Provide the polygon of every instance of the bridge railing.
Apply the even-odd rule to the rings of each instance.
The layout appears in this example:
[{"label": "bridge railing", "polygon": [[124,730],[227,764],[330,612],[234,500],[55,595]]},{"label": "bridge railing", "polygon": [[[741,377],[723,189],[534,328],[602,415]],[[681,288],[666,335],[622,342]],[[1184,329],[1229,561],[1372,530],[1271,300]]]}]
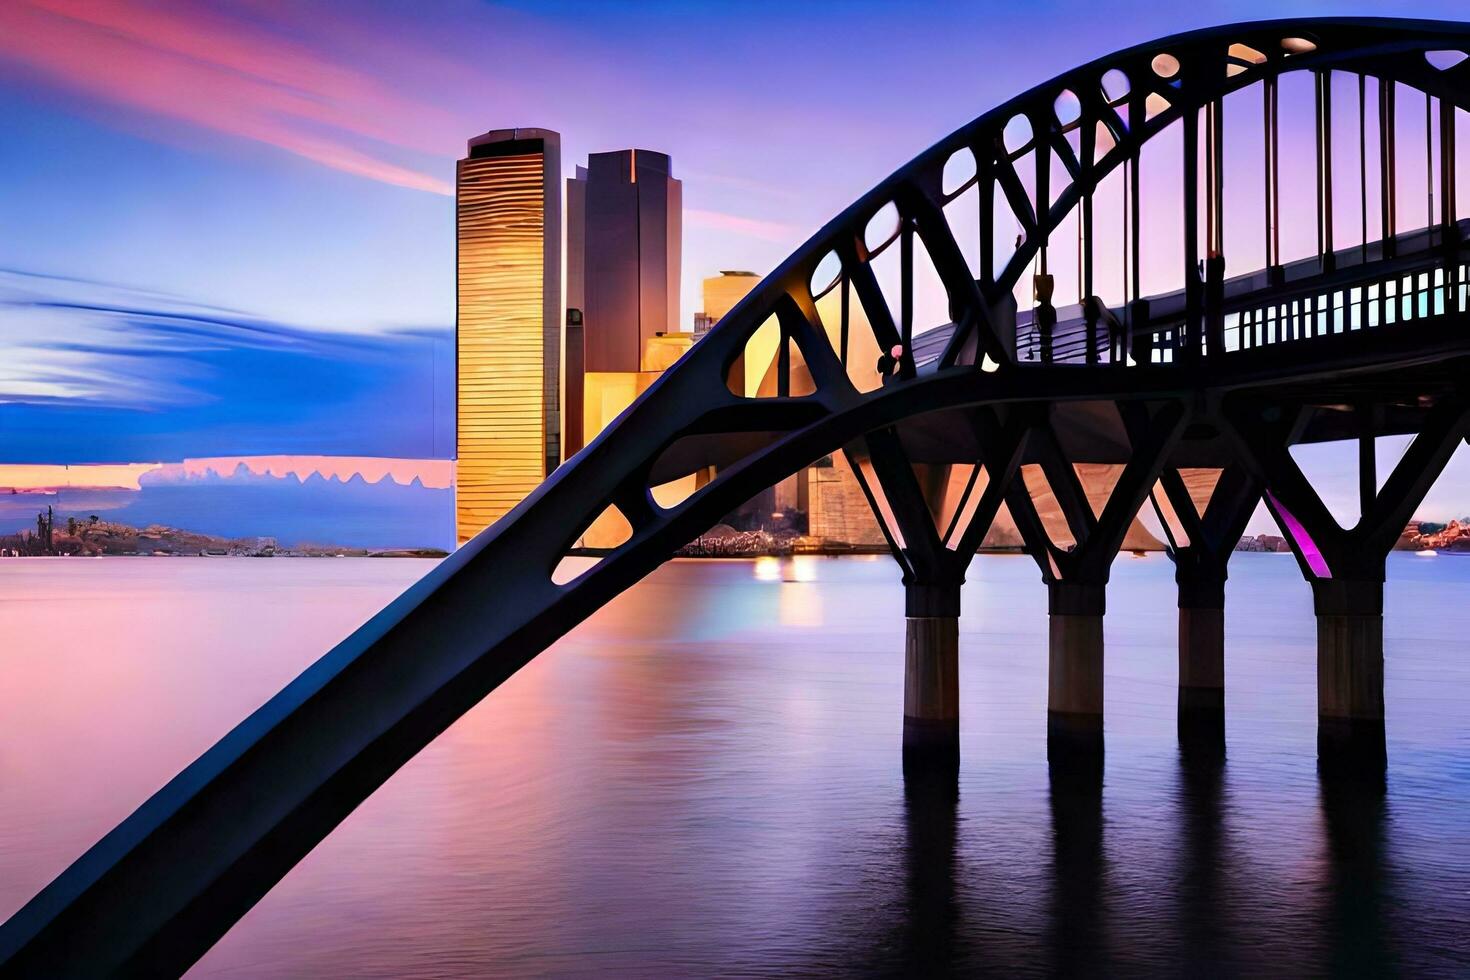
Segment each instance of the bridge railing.
[{"label": "bridge railing", "polygon": [[1385,327],[1452,313],[1464,313],[1470,304],[1470,264],[1460,263],[1410,273],[1395,273],[1357,285],[1336,288],[1292,299],[1255,306],[1226,314],[1224,344],[1225,352],[1243,350],[1366,329]]},{"label": "bridge railing", "polygon": [[[1382,242],[1339,250],[1328,263],[1315,256],[1280,267],[1239,276],[1226,282],[1218,311],[1221,327],[1214,339],[1206,326],[1211,312],[1207,309],[1198,328],[1199,354],[1229,353],[1470,311],[1470,259],[1465,246],[1445,246],[1441,227],[1399,235],[1392,257],[1386,257]],[[1090,318],[1079,303],[1058,309],[1050,338],[1039,328],[1032,310],[1017,315],[1017,356],[1020,361],[1062,364],[1176,363],[1192,348],[1184,290],[1150,297],[1130,309],[1092,310]],[[1470,222],[1462,222],[1451,232],[1457,241],[1470,243]],[[1143,322],[1131,331],[1122,326],[1130,315]],[[1119,331],[1130,334],[1130,342],[1125,348]]]}]

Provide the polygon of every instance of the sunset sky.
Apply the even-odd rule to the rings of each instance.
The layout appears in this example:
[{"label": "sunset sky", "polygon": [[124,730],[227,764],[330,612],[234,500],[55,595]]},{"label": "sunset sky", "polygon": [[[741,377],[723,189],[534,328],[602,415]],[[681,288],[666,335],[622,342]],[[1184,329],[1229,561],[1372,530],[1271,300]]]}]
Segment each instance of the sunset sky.
[{"label": "sunset sky", "polygon": [[[699,307],[698,279],[724,268],[767,270],[852,199],[926,146],[991,106],[1071,66],[1151,37],[1224,22],[1293,14],[1384,14],[1463,18],[1464,0],[1395,2],[1052,2],[907,4],[750,2],[298,3],[258,0],[203,4],[169,0],[5,0],[0,14],[0,419],[0,462],[112,462],[259,453],[449,456],[440,343],[454,323],[453,165],[468,137],[496,127],[540,126],[560,131],[566,171],[594,152],[636,146],[669,152],[685,188],[683,318]],[[407,420],[374,409],[401,399],[414,405]],[[368,445],[363,423],[383,422],[383,446]],[[225,371],[247,373],[222,387]]]}]

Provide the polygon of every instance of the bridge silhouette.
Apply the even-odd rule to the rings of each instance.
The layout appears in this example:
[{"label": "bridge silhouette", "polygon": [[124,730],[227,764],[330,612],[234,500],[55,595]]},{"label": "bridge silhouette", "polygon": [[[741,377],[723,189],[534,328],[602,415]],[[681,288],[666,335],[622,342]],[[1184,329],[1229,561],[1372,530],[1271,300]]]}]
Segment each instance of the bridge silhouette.
[{"label": "bridge silhouette", "polygon": [[[1103,738],[1103,627],[1109,569],[1141,507],[1153,509],[1165,531],[1178,582],[1180,728],[1224,742],[1224,587],[1229,557],[1260,500],[1280,524],[1311,590],[1318,619],[1319,757],[1325,767],[1384,768],[1382,603],[1387,554],[1470,425],[1470,258],[1457,197],[1456,114],[1470,109],[1470,26],[1422,21],[1335,18],[1232,25],[1153,41],[1064,73],[970,122],[885,179],[807,241],[597,438],[503,519],[466,544],[192,763],[0,928],[0,974],[183,971],[371,792],[454,721],[553,642],[754,494],[830,453],[846,452],[900,565],[906,594],[905,753],[909,761],[952,765],[957,757],[958,616],[964,571],[999,512],[1009,511],[1049,591],[1051,752],[1094,766]],[[1292,456],[1292,446],[1344,439],[1358,445],[1361,519],[1343,528]],[[1163,170],[1180,205],[1164,219],[1167,263],[1144,261],[1158,224],[1143,206],[1156,146],[1178,153]],[[1294,230],[1281,217],[1305,204],[1281,171],[1310,161],[1317,248],[1288,256]],[[1257,187],[1259,266],[1225,263],[1241,215],[1229,188]],[[589,567],[568,555],[592,521],[611,509],[626,523],[626,539]],[[1424,225],[1400,229],[1408,144],[1424,151]],[[1282,93],[1294,78],[1310,85],[1310,154],[1296,154]],[[761,335],[775,341],[764,383],[748,396],[727,383]],[[1391,434],[1414,437],[1385,482],[1376,481],[1375,439]],[[948,323],[915,323],[923,282],[943,289]],[[1237,175],[1229,133],[1249,130],[1259,164]],[[680,500],[665,485],[712,464],[718,475]],[[1254,125],[1225,126],[1240,104]]]}]

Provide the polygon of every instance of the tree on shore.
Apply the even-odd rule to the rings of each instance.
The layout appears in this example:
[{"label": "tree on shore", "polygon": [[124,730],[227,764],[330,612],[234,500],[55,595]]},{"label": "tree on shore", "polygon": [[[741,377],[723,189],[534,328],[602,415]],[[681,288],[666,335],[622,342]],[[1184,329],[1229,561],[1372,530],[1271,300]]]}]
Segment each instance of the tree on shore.
[{"label": "tree on shore", "polygon": [[37,538],[42,554],[54,554],[54,541],[53,536],[54,514],[52,507],[48,505],[46,512],[43,514],[37,513]]}]

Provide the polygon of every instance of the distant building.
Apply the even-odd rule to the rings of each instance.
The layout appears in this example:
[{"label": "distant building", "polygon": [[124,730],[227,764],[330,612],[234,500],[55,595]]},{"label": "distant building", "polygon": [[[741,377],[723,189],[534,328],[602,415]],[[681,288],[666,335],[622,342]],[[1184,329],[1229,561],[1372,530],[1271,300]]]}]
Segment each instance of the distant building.
[{"label": "distant building", "polygon": [[562,459],[569,459],[585,445],[585,374],[583,328],[583,314],[580,306],[572,307],[570,279],[569,281],[564,340],[565,349],[563,372],[562,413]]},{"label": "distant building", "polygon": [[586,304],[585,277],[586,193],[587,189],[586,168],[577,167],[577,177],[566,180],[566,315],[564,339],[563,408],[562,451],[563,459],[569,459],[585,445],[584,424],[584,390],[585,358],[584,321]]},{"label": "distant building", "polygon": [[881,548],[887,542],[845,455],[839,452],[823,459],[799,474],[807,481],[807,519],[809,535],[829,545],[844,545],[861,548]]},{"label": "distant building", "polygon": [[559,134],[545,129],[494,130],[469,141],[467,157],[458,162],[456,198],[458,261],[457,355],[457,537],[461,544],[512,509],[560,463],[559,389],[561,317],[561,191]]},{"label": "distant building", "polygon": [[[694,339],[699,340],[711,329],[742,299],[760,282],[760,276],[751,271],[722,271],[718,276],[706,277],[702,283],[703,310],[694,315]],[[766,371],[766,362],[773,361],[776,351],[776,334],[771,330],[763,328],[732,365],[728,381],[733,391],[743,394],[752,394],[757,390]]]},{"label": "distant building", "polygon": [[[664,338],[678,335],[682,246],[682,183],[673,177],[669,156],[646,150],[632,149],[595,154],[568,180],[567,263],[568,346],[566,392],[568,414],[580,405],[581,431],[569,424],[565,449],[570,456],[627,406],[627,393],[641,391],[652,378],[640,383],[634,376],[655,374],[671,363]],[[580,350],[574,350],[573,321],[580,312]]]},{"label": "distant building", "polygon": [[682,183],[672,177],[670,157],[661,153],[633,149],[589,155],[588,167],[577,167],[576,176],[568,181],[568,293],[581,299],[584,325],[585,366],[588,372],[621,372],[647,370],[642,360],[645,343],[654,336],[678,329],[682,245]]},{"label": "distant building", "polygon": [[[696,317],[696,334],[704,333],[722,318],[760,282],[760,276],[753,272],[743,271],[721,271],[718,276],[704,278],[702,287],[703,309]],[[700,324],[704,324],[704,331],[699,330]]]},{"label": "distant building", "polygon": [[1235,547],[1236,551],[1257,552],[1268,552],[1277,553],[1290,551],[1290,546],[1284,537],[1262,533],[1254,536],[1246,535],[1241,538]]}]

